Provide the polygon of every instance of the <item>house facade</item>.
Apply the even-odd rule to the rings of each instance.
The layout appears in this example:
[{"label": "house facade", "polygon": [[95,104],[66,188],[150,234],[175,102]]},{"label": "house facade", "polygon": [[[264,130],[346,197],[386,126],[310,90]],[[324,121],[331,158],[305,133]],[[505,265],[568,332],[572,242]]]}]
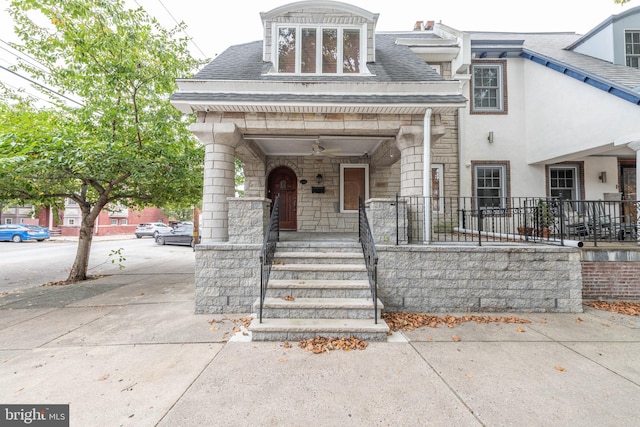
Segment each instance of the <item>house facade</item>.
[{"label": "house facade", "polygon": [[[280,229],[301,233],[358,233],[358,197],[367,200],[367,211],[380,258],[378,277],[379,294],[387,308],[423,311],[466,310],[519,310],[579,311],[581,304],[580,252],[560,246],[522,246],[516,250],[493,247],[431,245],[432,214],[448,199],[459,213],[461,200],[492,193],[498,201],[516,196],[578,198],[602,198],[621,193],[622,177],[630,181],[624,196],[635,201],[636,163],[640,137],[640,69],[610,63],[567,48],[582,39],[574,34],[528,34],[468,33],[430,22],[416,24],[414,31],[376,33],[377,14],[345,3],[330,1],[301,1],[262,13],[264,40],[230,47],[192,78],[180,80],[171,101],[181,111],[198,115],[191,129],[206,147],[201,240],[196,252],[196,312],[250,312],[259,290],[260,267],[258,261],[273,199],[280,195]],[[245,176],[245,197],[234,197],[234,157],[242,160]],[[409,238],[414,216],[420,217],[423,237]],[[423,200],[414,207],[401,199],[413,197]],[[402,227],[396,218],[405,217]]]}]

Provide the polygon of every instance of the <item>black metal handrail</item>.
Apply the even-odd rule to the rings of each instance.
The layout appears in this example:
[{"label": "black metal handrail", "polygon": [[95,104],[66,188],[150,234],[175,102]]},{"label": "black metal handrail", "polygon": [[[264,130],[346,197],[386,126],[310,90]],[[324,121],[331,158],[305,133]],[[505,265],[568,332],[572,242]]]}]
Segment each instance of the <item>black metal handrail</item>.
[{"label": "black metal handrail", "polygon": [[371,290],[374,307],[374,315],[375,323],[378,324],[377,295],[377,272],[378,256],[373,237],[367,217],[364,204],[362,198],[359,196],[359,240],[361,244],[368,275],[369,282]]},{"label": "black metal handrail", "polygon": [[280,197],[278,194],[273,205],[268,228],[266,231],[260,255],[261,283],[260,296],[259,319],[260,323],[262,323],[262,317],[264,302],[268,285],[271,269],[276,250],[276,246],[279,239],[279,219]]}]

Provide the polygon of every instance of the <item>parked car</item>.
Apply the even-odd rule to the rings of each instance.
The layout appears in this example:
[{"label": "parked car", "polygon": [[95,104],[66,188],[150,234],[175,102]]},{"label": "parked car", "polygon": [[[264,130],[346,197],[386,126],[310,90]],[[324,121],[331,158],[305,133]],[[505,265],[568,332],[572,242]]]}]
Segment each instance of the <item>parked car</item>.
[{"label": "parked car", "polygon": [[137,238],[141,238],[144,236],[151,236],[155,239],[159,234],[169,232],[172,228],[168,225],[161,222],[150,222],[148,223],[142,223],[137,226],[135,231],[135,235]]},{"label": "parked car", "polygon": [[165,233],[160,233],[155,239],[157,244],[162,245],[168,244],[175,245],[179,245],[194,246],[193,229],[193,225],[188,224],[184,225],[180,225],[175,228]]},{"label": "parked car", "polygon": [[18,243],[27,240],[32,240],[43,241],[50,238],[49,230],[45,227],[20,224],[5,224],[0,226],[0,241],[12,241]]}]

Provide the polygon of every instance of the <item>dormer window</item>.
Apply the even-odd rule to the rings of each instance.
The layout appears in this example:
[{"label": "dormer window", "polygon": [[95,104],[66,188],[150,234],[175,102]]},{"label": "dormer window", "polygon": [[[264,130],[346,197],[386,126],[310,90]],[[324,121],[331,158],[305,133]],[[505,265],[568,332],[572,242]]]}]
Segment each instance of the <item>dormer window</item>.
[{"label": "dormer window", "polygon": [[276,68],[279,73],[304,74],[355,74],[362,73],[363,55],[366,50],[363,45],[366,41],[361,37],[362,27],[309,26],[305,25],[287,25],[277,27],[277,43]]}]

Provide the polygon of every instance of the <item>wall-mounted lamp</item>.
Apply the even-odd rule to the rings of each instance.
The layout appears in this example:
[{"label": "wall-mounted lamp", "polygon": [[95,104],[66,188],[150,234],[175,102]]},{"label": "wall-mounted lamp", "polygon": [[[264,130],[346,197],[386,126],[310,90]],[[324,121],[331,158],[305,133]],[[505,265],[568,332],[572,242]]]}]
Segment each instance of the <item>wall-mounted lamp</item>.
[{"label": "wall-mounted lamp", "polygon": [[316,177],[316,182],[317,184],[321,184],[323,181],[323,176],[321,174],[317,174]]},{"label": "wall-mounted lamp", "polygon": [[606,171],[601,171],[599,177],[598,175],[598,179],[603,183],[606,183],[607,181]]},{"label": "wall-mounted lamp", "polygon": [[488,133],[488,137],[487,139],[489,143],[493,143],[494,141],[494,133],[495,132],[491,131]]}]

